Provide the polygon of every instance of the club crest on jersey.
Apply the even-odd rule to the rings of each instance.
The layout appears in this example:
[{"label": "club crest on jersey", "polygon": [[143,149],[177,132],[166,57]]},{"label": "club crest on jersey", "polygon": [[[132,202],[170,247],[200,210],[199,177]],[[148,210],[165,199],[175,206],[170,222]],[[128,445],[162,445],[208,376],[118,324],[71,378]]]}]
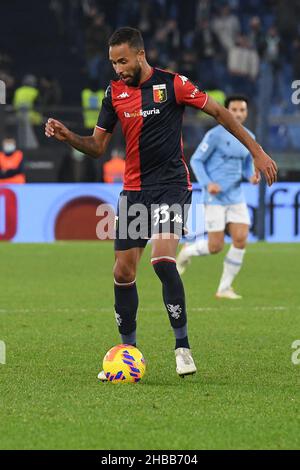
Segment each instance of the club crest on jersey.
[{"label": "club crest on jersey", "polygon": [[167,99],[167,91],[166,84],[161,84],[157,85],[154,85],[153,88],[153,99],[155,103],[161,103],[166,101]]}]

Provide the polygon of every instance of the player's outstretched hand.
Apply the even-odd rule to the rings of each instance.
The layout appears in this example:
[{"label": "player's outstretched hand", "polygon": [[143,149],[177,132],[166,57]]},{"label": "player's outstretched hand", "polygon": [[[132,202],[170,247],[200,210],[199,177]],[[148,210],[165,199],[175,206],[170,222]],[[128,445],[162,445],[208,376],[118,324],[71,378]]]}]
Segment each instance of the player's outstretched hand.
[{"label": "player's outstretched hand", "polygon": [[277,181],[277,175],[278,169],[276,164],[262,148],[260,148],[260,149],[254,156],[253,154],[254,159],[254,163],[256,171],[256,175],[258,175],[260,171],[261,172],[262,172],[265,177],[266,180],[268,185],[270,186],[275,182]]},{"label": "player's outstretched hand", "polygon": [[259,171],[257,170],[253,176],[251,176],[251,178],[249,180],[251,184],[255,185],[259,184],[259,183],[261,180],[261,176]]},{"label": "player's outstretched hand", "polygon": [[215,183],[209,183],[207,186],[207,190],[209,194],[213,194],[211,195],[217,194],[221,192],[221,188],[219,184]]},{"label": "player's outstretched hand", "polygon": [[51,118],[49,118],[45,126],[45,134],[48,138],[53,137],[60,141],[66,141],[70,132],[68,128],[61,123],[61,122]]}]

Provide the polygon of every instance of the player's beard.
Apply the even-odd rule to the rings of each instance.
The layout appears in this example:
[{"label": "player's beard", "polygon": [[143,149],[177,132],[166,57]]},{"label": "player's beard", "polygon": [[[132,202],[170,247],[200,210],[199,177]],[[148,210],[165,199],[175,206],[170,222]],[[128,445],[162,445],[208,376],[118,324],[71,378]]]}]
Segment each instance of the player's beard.
[{"label": "player's beard", "polygon": [[134,71],[131,80],[126,84],[129,86],[137,87],[139,84],[141,80],[141,76],[142,70],[140,65],[137,65],[136,69]]},{"label": "player's beard", "polygon": [[138,86],[141,80],[141,76],[142,70],[140,65],[138,65],[135,71],[134,75],[132,79],[132,86],[134,86],[134,87]]}]

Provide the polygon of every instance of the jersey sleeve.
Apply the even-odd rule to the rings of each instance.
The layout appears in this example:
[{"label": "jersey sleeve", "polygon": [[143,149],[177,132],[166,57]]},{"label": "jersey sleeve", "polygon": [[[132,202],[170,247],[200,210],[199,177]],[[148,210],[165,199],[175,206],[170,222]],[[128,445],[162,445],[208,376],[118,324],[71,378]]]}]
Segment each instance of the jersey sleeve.
[{"label": "jersey sleeve", "polygon": [[176,74],[174,80],[174,89],[177,103],[181,105],[186,105],[194,107],[199,109],[203,109],[208,99],[208,95],[202,91],[186,77],[178,74]]},{"label": "jersey sleeve", "polygon": [[206,171],[206,162],[210,157],[214,151],[216,147],[216,141],[214,133],[209,131],[204,137],[192,156],[190,162],[191,168],[192,168],[197,180],[202,186],[206,186],[212,182],[209,176]]},{"label": "jersey sleeve", "polygon": [[112,133],[117,122],[118,118],[112,103],[111,85],[109,85],[107,89],[103,100],[102,101],[102,105],[98,119],[97,123],[96,128],[103,130],[107,132]]}]

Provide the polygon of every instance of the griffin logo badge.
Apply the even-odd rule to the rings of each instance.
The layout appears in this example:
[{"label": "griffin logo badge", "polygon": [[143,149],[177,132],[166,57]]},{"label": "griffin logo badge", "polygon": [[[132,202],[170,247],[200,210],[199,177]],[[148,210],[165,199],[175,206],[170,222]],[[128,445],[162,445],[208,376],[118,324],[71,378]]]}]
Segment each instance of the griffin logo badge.
[{"label": "griffin logo badge", "polygon": [[167,99],[167,91],[166,84],[161,84],[157,85],[154,85],[153,88],[153,99],[155,103],[161,103],[166,101]]}]

